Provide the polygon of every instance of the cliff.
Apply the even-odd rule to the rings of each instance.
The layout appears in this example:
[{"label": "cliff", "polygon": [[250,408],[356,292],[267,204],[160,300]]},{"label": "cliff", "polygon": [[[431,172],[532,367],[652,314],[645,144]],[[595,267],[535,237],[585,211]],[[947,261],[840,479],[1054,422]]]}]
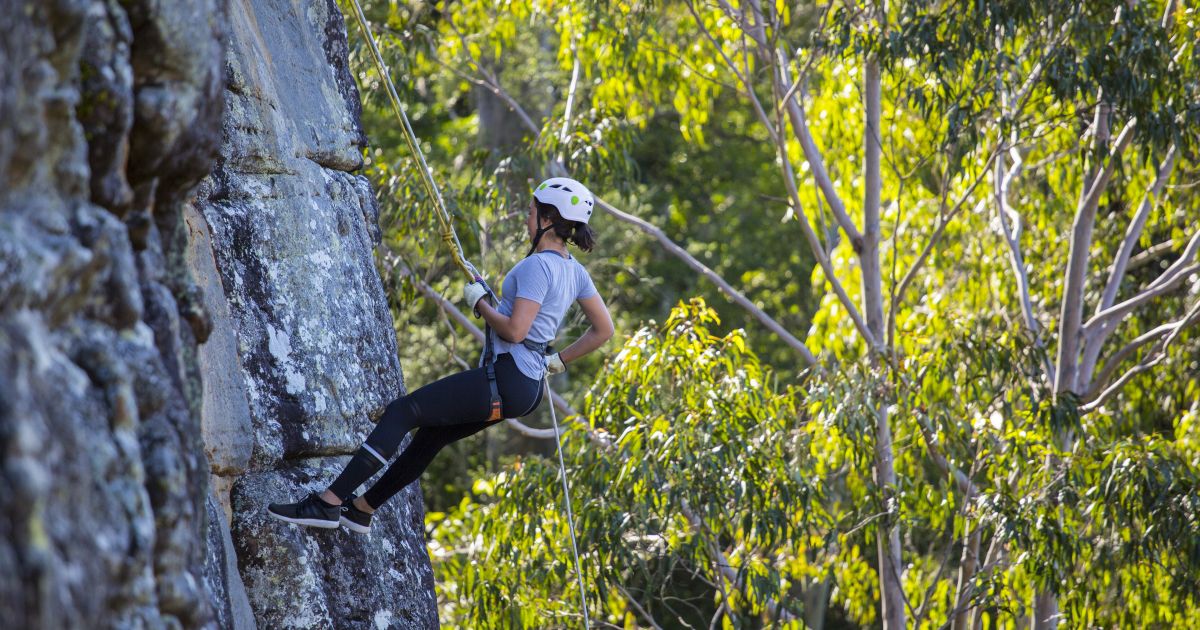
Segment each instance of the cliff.
[{"label": "cliff", "polygon": [[199,0],[183,3],[144,0],[23,0],[0,12],[0,454],[0,617],[7,627],[436,628],[436,611],[418,488],[409,488],[381,511],[369,538],[348,532],[302,529],[265,518],[265,505],[329,481],[387,402],[404,391],[390,314],[372,256],[380,238],[373,192],[358,170],[364,141],[357,90],[348,69],[345,26],[334,0]]}]

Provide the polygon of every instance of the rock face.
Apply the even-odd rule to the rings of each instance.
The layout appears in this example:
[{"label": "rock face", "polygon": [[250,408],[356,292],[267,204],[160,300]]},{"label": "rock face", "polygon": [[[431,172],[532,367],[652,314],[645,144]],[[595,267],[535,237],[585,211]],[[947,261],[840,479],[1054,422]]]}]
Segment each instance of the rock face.
[{"label": "rock face", "polygon": [[384,405],[403,390],[391,319],[371,254],[379,238],[373,193],[358,170],[363,142],[357,92],[347,67],[345,27],[334,0],[11,0],[0,12],[0,508],[0,614],[4,627],[426,628],[438,625],[418,489],[409,488],[381,510],[369,538],[342,531],[302,529],[264,518],[266,502],[296,497],[331,480]]},{"label": "rock face", "polygon": [[401,381],[392,321],[371,253],[379,238],[377,206],[366,178],[351,173],[360,167],[363,135],[359,122],[359,96],[347,69],[345,26],[334,1],[246,0],[231,3],[226,54],[226,109],[219,163],[201,189],[196,204],[211,232],[212,252],[228,304],[228,319],[214,319],[214,336],[230,330],[237,343],[224,353],[239,358],[249,416],[204,413],[206,435],[252,436],[246,445],[228,439],[228,453],[213,456],[227,467],[213,472],[231,480],[232,537],[254,615],[266,627],[437,627],[431,575],[423,538],[423,512],[414,486],[382,511],[369,539],[343,530],[316,533],[263,518],[267,502],[293,498],[332,480],[348,454],[359,446],[371,426],[369,419],[400,393]]}]

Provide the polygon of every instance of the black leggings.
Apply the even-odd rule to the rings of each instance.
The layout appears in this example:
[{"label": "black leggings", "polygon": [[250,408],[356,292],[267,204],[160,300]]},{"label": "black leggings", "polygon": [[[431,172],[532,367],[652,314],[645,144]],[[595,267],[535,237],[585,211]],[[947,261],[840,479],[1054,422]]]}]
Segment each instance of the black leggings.
[{"label": "black leggings", "polygon": [[[429,384],[390,403],[365,442],[330,488],[340,498],[346,497],[376,472],[394,455],[405,435],[414,428],[419,428],[411,442],[374,485],[362,496],[371,507],[377,508],[410,483],[416,480],[443,447],[500,422],[489,420],[491,394],[484,368],[480,367],[452,375]],[[502,411],[505,418],[525,416],[533,412],[541,401],[543,393],[541,381],[530,378],[519,371],[511,354],[505,353],[498,356],[495,363],[497,385],[503,402]]]}]

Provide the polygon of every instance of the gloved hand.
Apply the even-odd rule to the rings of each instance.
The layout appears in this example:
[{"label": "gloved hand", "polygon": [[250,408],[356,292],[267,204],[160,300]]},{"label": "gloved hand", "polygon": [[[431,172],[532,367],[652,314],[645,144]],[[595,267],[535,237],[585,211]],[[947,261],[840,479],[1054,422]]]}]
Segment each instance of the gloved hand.
[{"label": "gloved hand", "polygon": [[566,368],[564,363],[561,359],[559,353],[555,353],[546,357],[547,370],[549,374],[553,375],[565,372]]},{"label": "gloved hand", "polygon": [[468,283],[464,288],[464,299],[473,312],[476,317],[481,317],[477,308],[478,302],[490,294],[490,290],[484,282],[481,280]]}]

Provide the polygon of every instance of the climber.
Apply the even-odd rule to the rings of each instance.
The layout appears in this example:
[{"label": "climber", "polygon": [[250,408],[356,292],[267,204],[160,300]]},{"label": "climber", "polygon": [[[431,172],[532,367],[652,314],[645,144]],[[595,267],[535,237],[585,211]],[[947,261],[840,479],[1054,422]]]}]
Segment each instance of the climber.
[{"label": "climber", "polygon": [[[441,448],[498,423],[500,418],[528,416],[540,403],[543,395],[542,377],[564,371],[565,365],[603,345],[613,334],[612,320],[586,269],[567,250],[568,241],[586,252],[593,248],[594,235],[588,224],[594,204],[593,196],[581,183],[569,178],[553,177],[540,184],[533,193],[526,225],[532,243],[528,255],[511,269],[503,281],[500,303],[494,308],[487,298],[492,293],[482,279],[465,285],[465,304],[490,326],[492,336],[478,367],[440,379],[390,403],[367,438],[337,478],[322,493],[313,492],[299,502],[268,505],[270,516],[290,523],[334,529],[343,524],[356,533],[369,533],[371,517],[388,499],[419,477]],[[559,353],[545,354],[571,302],[578,301],[591,326],[582,336]],[[359,497],[354,491],[387,464],[407,433],[418,428],[411,442],[374,485]],[[493,361],[494,379],[489,379],[489,362]],[[499,409],[493,414],[493,401],[499,398]]]}]

